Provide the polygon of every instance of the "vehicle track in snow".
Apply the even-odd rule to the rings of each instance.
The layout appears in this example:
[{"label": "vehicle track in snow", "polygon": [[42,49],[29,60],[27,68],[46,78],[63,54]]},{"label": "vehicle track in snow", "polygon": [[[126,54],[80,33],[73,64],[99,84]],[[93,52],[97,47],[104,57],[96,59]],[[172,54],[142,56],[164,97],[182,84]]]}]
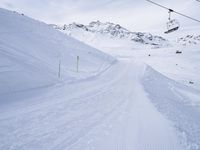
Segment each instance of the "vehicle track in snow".
[{"label": "vehicle track in snow", "polygon": [[179,150],[183,150],[176,132],[171,123],[162,116],[151,103],[142,87],[140,81],[142,77],[146,66],[129,60],[121,60],[99,76],[90,80],[79,83],[75,83],[70,85],[67,84],[56,88],[43,97],[38,98],[28,102],[24,101],[23,103],[17,104],[8,109],[4,108],[4,112],[0,116],[0,149],[38,149],[43,150],[47,149],[68,150],[86,150],[90,149],[99,150],[105,149],[114,150]]}]

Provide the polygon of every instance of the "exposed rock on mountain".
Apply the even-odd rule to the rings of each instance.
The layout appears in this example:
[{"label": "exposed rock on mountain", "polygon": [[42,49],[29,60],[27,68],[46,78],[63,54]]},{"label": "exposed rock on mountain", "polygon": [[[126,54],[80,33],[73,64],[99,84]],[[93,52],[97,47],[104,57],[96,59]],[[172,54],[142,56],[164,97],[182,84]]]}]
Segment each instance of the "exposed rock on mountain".
[{"label": "exposed rock on mountain", "polygon": [[[85,38],[90,38],[91,40],[91,35],[94,39],[94,36],[99,36],[97,35],[108,37],[114,39],[118,39],[130,41],[138,43],[145,45],[152,45],[156,47],[161,47],[170,45],[169,44],[169,42],[167,40],[160,36],[155,36],[149,33],[137,32],[133,32],[123,27],[118,24],[111,23],[109,22],[103,23],[99,21],[95,21],[93,22],[92,22],[88,25],[86,25],[74,23],[67,25],[59,26],[55,25],[51,25],[56,29],[60,30],[63,32],[68,34],[77,39],[85,41]],[[86,34],[88,35],[84,36],[84,40],[81,38],[80,38],[82,34]],[[79,32],[79,35],[76,33]]]}]

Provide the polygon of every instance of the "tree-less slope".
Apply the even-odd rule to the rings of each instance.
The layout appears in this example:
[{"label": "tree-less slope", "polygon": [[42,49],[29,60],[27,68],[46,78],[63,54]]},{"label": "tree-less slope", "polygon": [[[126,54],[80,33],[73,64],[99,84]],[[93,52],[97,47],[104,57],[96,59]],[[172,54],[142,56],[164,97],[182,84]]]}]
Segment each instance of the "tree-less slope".
[{"label": "tree-less slope", "polygon": [[[51,28],[44,23],[37,21],[18,13],[0,9],[0,78],[0,100],[4,100],[6,94],[8,95],[14,92],[25,91],[32,89],[36,89],[48,86],[55,84],[60,80],[74,80],[77,76],[76,72],[77,56],[79,56],[79,71],[81,75],[85,77],[96,74],[103,70],[111,64],[115,60],[107,55],[99,51],[73,39]],[[59,61],[61,61],[61,79],[58,79],[59,65]]]}]

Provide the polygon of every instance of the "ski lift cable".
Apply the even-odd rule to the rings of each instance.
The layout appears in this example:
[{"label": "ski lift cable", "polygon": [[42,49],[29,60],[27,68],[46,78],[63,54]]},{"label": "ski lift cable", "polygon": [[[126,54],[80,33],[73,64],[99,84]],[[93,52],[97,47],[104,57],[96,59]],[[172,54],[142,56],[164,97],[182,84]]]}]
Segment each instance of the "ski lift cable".
[{"label": "ski lift cable", "polygon": [[181,13],[169,8],[159,4],[150,0],[145,0],[147,1],[162,8],[169,10],[169,12],[173,12],[177,14],[192,20],[200,23],[200,20],[196,19]]}]

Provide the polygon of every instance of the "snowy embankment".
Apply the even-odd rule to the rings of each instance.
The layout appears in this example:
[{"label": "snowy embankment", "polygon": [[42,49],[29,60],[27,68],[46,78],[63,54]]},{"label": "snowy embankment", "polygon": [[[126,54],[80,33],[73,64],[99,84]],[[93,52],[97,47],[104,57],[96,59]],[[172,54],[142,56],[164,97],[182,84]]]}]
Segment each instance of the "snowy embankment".
[{"label": "snowy embankment", "polygon": [[168,119],[172,121],[174,125],[179,132],[180,136],[184,139],[183,143],[184,141],[185,146],[192,150],[199,150],[200,148],[200,119],[199,121],[200,115],[200,91],[183,85],[172,80],[160,74],[151,68],[147,68],[144,76],[143,81],[144,88],[148,94],[148,96],[160,112],[164,114]]},{"label": "snowy embankment", "polygon": [[[24,91],[28,97],[28,92],[41,89],[44,89],[57,83],[64,80],[73,81],[77,79],[84,78],[89,76],[93,76],[101,72],[111,65],[115,60],[111,57],[99,51],[73,39],[51,28],[45,24],[29,18],[23,15],[19,14],[15,12],[10,12],[6,10],[0,9],[0,61],[0,98],[1,102],[9,100],[7,99],[12,99],[12,93],[14,98],[17,98],[16,94],[20,95],[19,94]],[[77,57],[78,55],[80,59],[79,62],[79,74],[76,73]],[[58,80],[59,65],[59,61],[61,61],[61,78]]]}]

